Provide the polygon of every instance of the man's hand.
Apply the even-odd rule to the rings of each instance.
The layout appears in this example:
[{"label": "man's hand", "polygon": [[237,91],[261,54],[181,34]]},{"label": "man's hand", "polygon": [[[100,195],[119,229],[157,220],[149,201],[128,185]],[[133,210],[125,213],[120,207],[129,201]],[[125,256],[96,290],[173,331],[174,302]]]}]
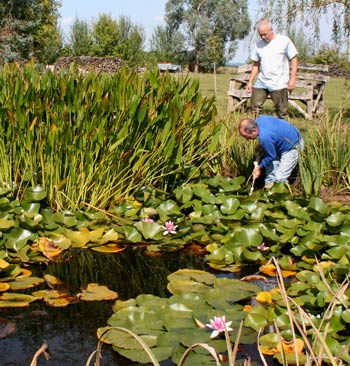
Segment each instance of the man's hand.
[{"label": "man's hand", "polygon": [[252,92],[253,84],[250,80],[247,84],[246,89],[248,92]]},{"label": "man's hand", "polygon": [[288,89],[290,92],[294,90],[296,87],[296,82],[294,81],[289,81],[288,85]]},{"label": "man's hand", "polygon": [[254,180],[258,178],[261,174],[261,169],[259,165],[255,166],[255,167],[252,173],[253,177]]}]

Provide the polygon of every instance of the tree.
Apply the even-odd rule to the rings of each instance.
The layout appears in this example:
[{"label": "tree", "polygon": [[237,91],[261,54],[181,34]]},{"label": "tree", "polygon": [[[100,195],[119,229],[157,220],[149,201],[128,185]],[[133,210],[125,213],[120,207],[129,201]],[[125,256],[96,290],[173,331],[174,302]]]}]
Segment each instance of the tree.
[{"label": "tree", "polygon": [[145,37],[145,33],[143,27],[139,25],[133,24],[129,18],[125,16],[120,16],[118,23],[119,36],[117,49],[119,54],[120,54],[130,67],[134,67],[138,65],[142,62],[143,58],[143,48]]},{"label": "tree", "polygon": [[92,54],[95,56],[121,56],[126,64],[133,67],[139,64],[143,57],[143,45],[145,37],[143,27],[133,24],[128,17],[120,17],[119,22],[115,20],[109,15],[105,14],[101,14],[97,20],[92,26],[92,39],[93,43],[92,48]]},{"label": "tree", "polygon": [[[222,56],[218,64],[222,64],[234,55],[236,41],[243,38],[248,34],[250,26],[250,21],[247,6],[247,0],[168,0],[166,4],[166,23],[171,32],[178,31],[182,33],[185,39],[188,52],[193,52],[194,62],[194,71],[198,72],[200,66],[205,59],[209,59],[208,52],[210,49],[210,43],[215,44],[215,48],[219,47],[222,51]],[[224,51],[227,47],[227,52]]]},{"label": "tree", "polygon": [[310,62],[310,61],[315,50],[314,47],[316,46],[312,40],[308,38],[304,31],[303,33],[302,27],[297,30],[295,27],[292,27],[289,32],[288,34],[289,36],[292,40],[296,47],[298,51],[298,57],[299,61],[304,62]]},{"label": "tree", "polygon": [[92,27],[92,31],[93,43],[92,52],[94,56],[118,56],[117,44],[119,37],[118,25],[116,21],[109,15],[105,14],[100,14],[96,22],[93,23]]},{"label": "tree", "polygon": [[80,20],[76,17],[70,29],[69,37],[70,45],[71,52],[72,56],[86,56],[90,55],[93,42],[90,26],[88,22]]},{"label": "tree", "polygon": [[25,62],[33,58],[38,62],[45,63],[49,63],[56,57],[61,46],[62,39],[58,27],[58,9],[60,2],[56,0],[2,0],[0,3],[0,63],[18,61]]},{"label": "tree", "polygon": [[320,22],[323,16],[328,14],[332,16],[333,26],[332,38],[337,44],[341,41],[343,36],[349,37],[350,33],[350,4],[349,0],[290,0],[286,1],[274,0],[259,0],[261,11],[264,17],[273,19],[274,23],[278,24],[280,28],[289,31],[292,24],[296,21],[300,24],[302,23],[306,28],[310,28],[313,33],[313,38],[318,40],[320,31]]},{"label": "tree", "polygon": [[150,42],[150,50],[155,54],[157,61],[170,61],[173,63],[181,64],[181,65],[186,63],[186,52],[183,35],[177,31],[171,32],[168,26],[157,26],[154,31],[151,37]]}]

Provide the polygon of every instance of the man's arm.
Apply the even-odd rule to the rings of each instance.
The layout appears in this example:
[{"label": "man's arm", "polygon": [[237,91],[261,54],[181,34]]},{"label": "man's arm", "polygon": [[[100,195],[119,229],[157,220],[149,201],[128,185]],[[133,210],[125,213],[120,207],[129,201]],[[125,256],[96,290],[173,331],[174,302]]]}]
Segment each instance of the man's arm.
[{"label": "man's arm", "polygon": [[290,62],[291,62],[291,69],[289,81],[288,86],[288,90],[291,91],[296,88],[296,79],[298,64],[298,57],[296,56],[292,58]]},{"label": "man's arm", "polygon": [[246,90],[250,92],[251,92],[253,87],[253,83],[255,78],[258,74],[260,69],[260,62],[258,61],[254,61],[251,72],[249,80],[247,84]]}]

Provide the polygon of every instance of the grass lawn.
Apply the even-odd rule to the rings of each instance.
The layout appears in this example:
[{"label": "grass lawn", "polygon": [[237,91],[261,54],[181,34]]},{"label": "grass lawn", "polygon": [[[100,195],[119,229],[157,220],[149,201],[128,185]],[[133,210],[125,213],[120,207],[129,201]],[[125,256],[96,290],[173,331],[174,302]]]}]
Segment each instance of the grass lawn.
[{"label": "grass lawn", "polygon": [[[188,76],[199,79],[201,92],[206,96],[216,96],[216,102],[219,118],[224,117],[228,112],[228,99],[227,92],[228,92],[230,77],[234,74],[233,73],[217,74],[216,77],[212,74],[196,74],[190,73]],[[345,79],[332,78],[326,85],[325,90],[325,102],[326,110],[332,115],[340,110],[342,106],[346,106],[346,100],[350,92],[350,88],[347,87]],[[293,123],[302,130],[315,123],[318,123],[321,116],[317,116],[311,121],[307,120],[297,111],[291,107],[291,122]],[[267,114],[273,114],[273,108],[272,103],[269,99],[265,104],[264,112]],[[247,110],[247,115],[250,113]]]}]

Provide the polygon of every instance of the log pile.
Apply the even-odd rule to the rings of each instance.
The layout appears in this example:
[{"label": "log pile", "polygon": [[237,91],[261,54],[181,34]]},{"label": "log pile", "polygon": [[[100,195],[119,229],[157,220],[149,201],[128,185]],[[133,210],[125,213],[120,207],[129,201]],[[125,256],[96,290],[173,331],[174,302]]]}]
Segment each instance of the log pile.
[{"label": "log pile", "polygon": [[122,64],[122,57],[99,57],[79,56],[74,57],[61,57],[56,61],[54,66],[55,70],[59,70],[63,69],[66,71],[68,71],[72,64],[75,64],[81,72],[85,73],[91,70],[96,73],[103,72],[110,73],[114,73],[118,72]]},{"label": "log pile", "polygon": [[350,78],[350,71],[349,67],[345,67],[341,65],[335,64],[331,64],[333,65],[329,65],[329,74],[331,77],[338,78]]}]

